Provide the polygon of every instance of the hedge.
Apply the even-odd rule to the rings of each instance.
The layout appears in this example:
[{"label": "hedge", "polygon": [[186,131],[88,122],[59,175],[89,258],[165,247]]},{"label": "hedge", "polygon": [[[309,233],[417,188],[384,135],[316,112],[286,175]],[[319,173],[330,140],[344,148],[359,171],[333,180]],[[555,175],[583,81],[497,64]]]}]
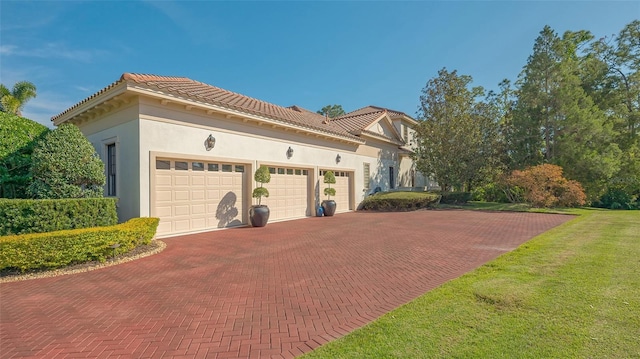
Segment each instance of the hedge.
[{"label": "hedge", "polygon": [[410,211],[428,208],[434,208],[439,203],[440,197],[439,195],[431,193],[421,193],[418,195],[417,193],[407,192],[414,195],[409,196],[404,193],[400,194],[400,192],[392,192],[373,195],[366,198],[361,202],[360,207],[361,210],[394,211]]},{"label": "hedge", "polygon": [[441,198],[440,203],[445,204],[464,204],[469,202],[472,198],[472,192],[440,192]]},{"label": "hedge", "polygon": [[[0,237],[0,270],[11,269],[17,269],[21,271],[58,268],[73,264],[81,263],[89,261],[105,261],[107,257],[119,253],[125,253],[140,245],[149,244],[155,233],[159,222],[159,218],[134,218],[125,223],[113,226],[67,230],[44,233],[34,233],[19,235],[12,235]],[[115,244],[119,244],[118,248],[111,248]]]},{"label": "hedge", "polygon": [[117,225],[116,198],[83,198],[81,199],[47,199],[39,200],[17,199],[0,199],[0,236],[16,234],[41,233],[72,229]]}]

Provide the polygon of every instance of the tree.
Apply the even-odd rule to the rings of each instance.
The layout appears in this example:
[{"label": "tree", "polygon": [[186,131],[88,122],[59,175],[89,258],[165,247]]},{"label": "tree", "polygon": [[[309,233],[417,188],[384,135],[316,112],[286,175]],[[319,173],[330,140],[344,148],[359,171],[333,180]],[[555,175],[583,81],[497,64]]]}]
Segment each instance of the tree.
[{"label": "tree", "polygon": [[583,184],[591,200],[598,198],[603,192],[606,184],[619,169],[621,152],[614,140],[614,132],[603,111],[597,107],[583,87],[583,83],[579,75],[584,58],[580,49],[594,37],[588,32],[584,31],[575,32],[567,31],[561,39],[549,26],[545,26],[536,40],[533,51],[518,81],[518,98],[514,114],[514,129],[511,152],[515,168],[519,168],[546,163],[556,164],[564,168],[568,178],[574,179]]},{"label": "tree", "polygon": [[415,136],[416,146],[414,157],[417,169],[428,176],[432,175],[444,191],[456,188],[470,187],[472,183],[480,181],[490,167],[495,164],[495,153],[498,133],[497,114],[494,107],[489,104],[475,100],[485,92],[480,88],[468,88],[472,81],[470,76],[458,75],[456,71],[449,72],[444,68],[438,72],[438,77],[429,80],[422,91]]},{"label": "tree", "polygon": [[11,91],[3,84],[0,84],[0,111],[21,116],[21,110],[28,101],[36,96],[36,88],[33,83],[26,81],[22,81],[15,83]]},{"label": "tree", "polygon": [[96,153],[93,147],[76,126],[69,124],[64,124],[46,135],[43,139],[38,142],[33,152],[32,159],[33,161],[31,171],[33,175],[33,181],[29,188],[31,195],[36,198],[69,198],[102,197],[105,182],[104,165]]},{"label": "tree", "polygon": [[324,115],[329,117],[330,118],[334,118],[345,114],[345,112],[341,105],[333,104],[335,105],[329,105],[325,106],[320,110],[316,112],[319,114]]},{"label": "tree", "polygon": [[32,161],[31,158],[33,150],[37,141],[50,131],[48,128],[34,121],[8,113],[0,112],[0,156],[0,198],[28,198],[27,189],[31,182],[32,175],[30,169]]},{"label": "tree", "polygon": [[270,183],[271,177],[267,166],[262,165],[254,172],[254,180],[260,184],[260,186],[255,188],[252,193],[252,197],[258,199],[258,206],[261,206],[261,197],[269,198],[269,192],[267,188],[262,185],[265,183]]}]

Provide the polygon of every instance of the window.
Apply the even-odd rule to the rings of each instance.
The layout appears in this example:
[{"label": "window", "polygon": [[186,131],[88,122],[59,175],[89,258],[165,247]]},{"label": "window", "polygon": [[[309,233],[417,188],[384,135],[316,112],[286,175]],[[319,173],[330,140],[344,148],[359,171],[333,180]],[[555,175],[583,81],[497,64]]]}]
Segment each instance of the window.
[{"label": "window", "polygon": [[403,136],[404,140],[407,144],[409,143],[408,130],[408,126],[404,125],[403,125]]},{"label": "window", "polygon": [[171,162],[168,160],[156,160],[156,169],[163,170],[169,170]]},{"label": "window", "polygon": [[180,161],[176,161],[175,164],[175,170],[185,171],[188,170],[188,162]]},{"label": "window", "polygon": [[277,171],[278,174],[285,174],[285,169],[283,168],[278,168]]},{"label": "window", "polygon": [[300,169],[296,169],[295,171],[295,175],[301,175],[302,171]]},{"label": "window", "polygon": [[294,174],[294,170],[290,168],[286,169],[286,174],[288,175],[292,175]]},{"label": "window", "polygon": [[107,145],[107,196],[116,196],[116,173],[117,169],[116,164],[116,144],[115,143]]},{"label": "window", "polygon": [[204,163],[200,162],[192,162],[192,171],[204,171]]},{"label": "window", "polygon": [[389,167],[389,179],[390,189],[394,189],[395,187],[395,178],[394,167]]},{"label": "window", "polygon": [[275,174],[276,172],[276,168],[272,167],[269,167],[268,169],[270,174]]},{"label": "window", "polygon": [[302,169],[302,175],[306,175],[304,176],[308,175],[308,170],[304,169],[303,171]]},{"label": "window", "polygon": [[222,167],[222,172],[232,172],[233,168],[233,166],[229,164],[223,164]]},{"label": "window", "polygon": [[217,164],[212,163],[208,163],[208,171],[216,172],[219,171],[219,165]]},{"label": "window", "polygon": [[363,163],[363,168],[364,176],[363,174],[364,180],[364,188],[365,190],[369,190],[370,188],[370,164],[368,163]]},{"label": "window", "polygon": [[244,165],[235,165],[235,172],[238,172],[243,173],[245,169]]}]

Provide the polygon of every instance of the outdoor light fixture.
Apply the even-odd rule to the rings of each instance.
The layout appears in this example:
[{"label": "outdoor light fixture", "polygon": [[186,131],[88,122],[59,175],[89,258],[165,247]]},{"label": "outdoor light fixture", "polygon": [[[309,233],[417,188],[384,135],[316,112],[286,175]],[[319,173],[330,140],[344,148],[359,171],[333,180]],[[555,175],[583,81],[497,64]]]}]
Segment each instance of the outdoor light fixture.
[{"label": "outdoor light fixture", "polygon": [[336,159],[336,163],[340,163],[341,159],[341,158],[340,154],[337,154]]},{"label": "outdoor light fixture", "polygon": [[287,157],[287,158],[291,158],[293,155],[294,150],[290,147],[289,147],[286,153]]},{"label": "outdoor light fixture", "polygon": [[204,143],[206,150],[209,151],[215,147],[216,141],[215,137],[212,136],[212,134],[210,134]]}]

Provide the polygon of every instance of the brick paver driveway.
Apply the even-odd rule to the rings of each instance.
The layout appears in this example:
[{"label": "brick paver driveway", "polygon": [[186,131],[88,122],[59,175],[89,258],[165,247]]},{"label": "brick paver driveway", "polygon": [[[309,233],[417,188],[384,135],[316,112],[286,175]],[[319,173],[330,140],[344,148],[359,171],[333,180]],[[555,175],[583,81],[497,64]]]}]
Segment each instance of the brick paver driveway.
[{"label": "brick paver driveway", "polygon": [[209,358],[252,357],[294,357],[351,331],[439,285],[515,248],[532,237],[572,218],[564,215],[521,213],[494,213],[463,211],[419,211],[407,213],[348,213],[329,218],[312,218],[270,224],[266,227],[233,229],[166,239],[167,247],[163,253],[135,261],[87,273],[0,284],[0,356],[4,358],[25,357],[55,358],[60,357],[205,357]]}]

